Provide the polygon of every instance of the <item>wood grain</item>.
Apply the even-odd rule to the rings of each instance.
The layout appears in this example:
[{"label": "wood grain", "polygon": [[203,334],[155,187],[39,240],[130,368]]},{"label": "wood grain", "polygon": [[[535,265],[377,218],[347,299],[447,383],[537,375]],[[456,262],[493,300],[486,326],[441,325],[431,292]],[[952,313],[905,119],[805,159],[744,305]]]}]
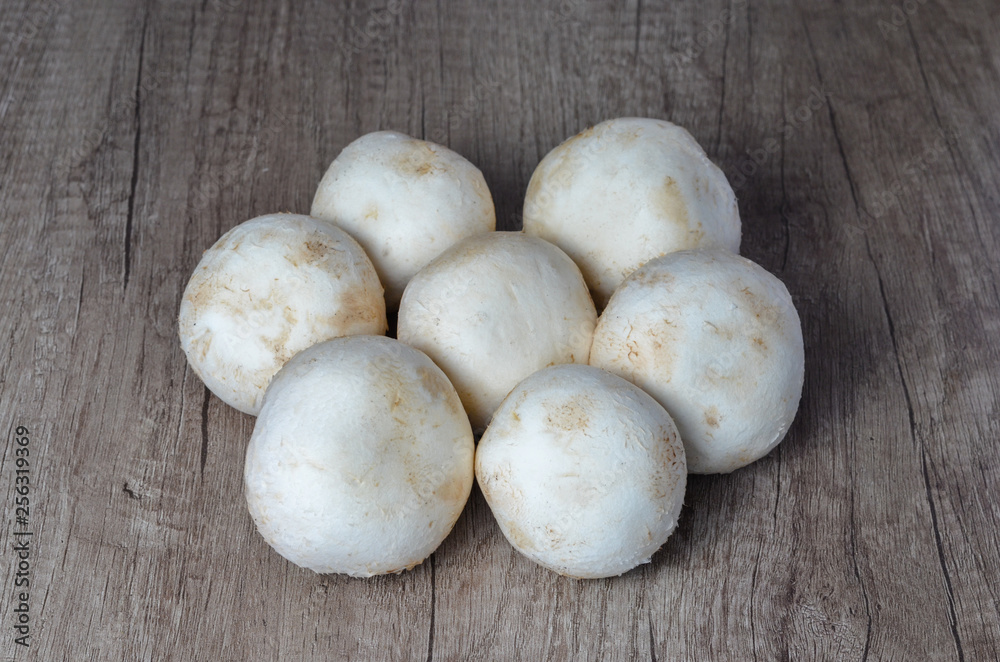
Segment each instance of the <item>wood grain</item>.
[{"label": "wood grain", "polygon": [[[0,364],[0,418],[5,424],[0,491],[4,500],[0,649],[4,659],[741,660],[1000,660],[1000,378],[998,259],[1000,252],[1000,14],[992,3],[710,0],[701,4],[564,0],[549,3],[353,2],[6,0],[0,16],[0,301],[6,350]],[[448,144],[481,167],[496,199],[500,228],[518,229],[523,191],[537,161],[561,140],[603,119],[626,115],[663,117],[688,127],[735,184],[744,224],[743,253],[783,279],[797,301],[806,340],[807,376],[800,413],[785,442],[768,457],[729,476],[692,477],[680,527],[652,563],[616,579],[574,582],[520,558],[504,540],[477,489],[453,533],[429,561],[407,574],[364,581],[313,574],[286,563],[255,533],[242,498],[242,460],[254,420],[221,404],[186,366],[174,328],[181,291],[201,252],[229,227],[261,213],[308,210],[315,184],[339,149],[363,132],[391,128]],[[14,644],[14,429],[26,425],[31,436],[31,647]]]}]

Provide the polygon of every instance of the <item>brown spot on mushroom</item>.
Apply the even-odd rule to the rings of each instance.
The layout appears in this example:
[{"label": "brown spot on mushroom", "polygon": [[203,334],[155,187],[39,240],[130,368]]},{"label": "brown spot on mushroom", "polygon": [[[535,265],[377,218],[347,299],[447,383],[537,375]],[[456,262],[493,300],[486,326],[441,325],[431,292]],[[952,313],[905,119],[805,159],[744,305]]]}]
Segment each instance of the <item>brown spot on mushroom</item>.
[{"label": "brown spot on mushroom", "polygon": [[648,492],[654,500],[660,500],[666,498],[673,490],[677,480],[678,469],[677,465],[679,461],[678,454],[679,443],[675,433],[667,427],[661,427],[661,443],[655,444],[653,448],[653,461],[655,468],[647,488]]},{"label": "brown spot on mushroom", "polygon": [[[685,228],[689,226],[688,210],[679,186],[673,177],[667,176],[664,180],[663,187],[653,190],[653,204],[668,218],[679,227]],[[692,242],[689,246],[695,246]]]},{"label": "brown spot on mushroom", "polygon": [[704,235],[703,227],[700,221],[698,222],[696,227],[688,230],[689,247],[695,247],[701,245]]},{"label": "brown spot on mushroom", "polygon": [[560,547],[563,542],[564,538],[563,534],[554,527],[550,525],[545,527],[545,537],[547,538],[548,548],[553,549]]},{"label": "brown spot on mushroom", "polygon": [[414,147],[393,157],[391,166],[403,177],[421,177],[437,171],[444,171],[444,165],[430,146],[424,143],[417,143]]},{"label": "brown spot on mushroom", "polygon": [[203,275],[197,279],[193,277],[188,287],[190,293],[186,297],[191,303],[198,315],[202,314],[206,307],[218,305],[218,303],[223,303],[230,297],[226,297],[225,292],[236,293],[217,277]]},{"label": "brown spot on mushroom", "polygon": [[570,400],[559,404],[546,404],[548,414],[546,420],[549,425],[557,429],[568,431],[584,429],[589,425],[590,418],[585,403],[574,400]]},{"label": "brown spot on mushroom", "polygon": [[620,143],[626,146],[630,145],[638,140],[642,135],[642,130],[638,128],[622,133],[617,136]]},{"label": "brown spot on mushroom", "polygon": [[434,491],[434,495],[437,499],[446,503],[464,503],[465,496],[466,478],[464,474],[454,475],[454,476]]},{"label": "brown spot on mushroom", "polygon": [[435,399],[441,399],[446,398],[450,395],[451,387],[450,383],[438,373],[426,366],[422,366],[416,369],[424,390],[428,393]]},{"label": "brown spot on mushroom", "polygon": [[461,413],[464,411],[463,407],[462,400],[456,396],[455,390],[450,381],[439,373],[427,367],[419,367],[417,370],[424,391],[429,394],[432,399],[444,401],[453,411]]},{"label": "brown spot on mushroom", "polygon": [[[672,285],[675,280],[674,275],[661,269],[640,269],[631,273],[631,280],[629,285],[633,287],[638,285],[647,286],[653,286],[666,288]],[[663,252],[660,256],[665,255]]]},{"label": "brown spot on mushroom", "polygon": [[300,252],[304,262],[308,263],[312,263],[322,259],[326,256],[331,247],[322,242],[314,239],[304,242]]},{"label": "brown spot on mushroom", "polygon": [[721,417],[716,406],[710,406],[705,412],[704,416],[706,424],[710,427],[714,428],[718,428]]},{"label": "brown spot on mushroom", "polygon": [[520,550],[535,550],[536,546],[534,540],[522,529],[518,523],[512,520],[509,520],[504,523],[504,528],[512,544]]},{"label": "brown spot on mushroom", "polygon": [[676,363],[679,357],[675,350],[676,344],[671,322],[665,318],[652,323],[636,320],[638,328],[630,324],[620,331],[615,331],[608,335],[603,334],[595,336],[608,338],[593,350],[599,364],[614,366],[611,371],[641,386],[643,375],[654,374],[661,375],[664,381],[669,382]]},{"label": "brown spot on mushroom", "polygon": [[289,360],[294,353],[287,345],[293,327],[288,324],[282,324],[279,328],[278,335],[271,338],[261,338],[262,343],[275,357],[271,368],[262,373],[263,382],[261,387],[266,387],[267,383],[276,370]]},{"label": "brown spot on mushroom", "polygon": [[759,321],[760,328],[781,328],[783,325],[783,316],[777,305],[765,297],[761,297],[749,287],[744,287],[739,292],[742,297],[743,302],[749,309],[754,318]]},{"label": "brown spot on mushroom", "polygon": [[733,340],[736,335],[737,335],[733,328],[729,325],[721,323],[717,324],[705,319],[704,325],[708,331],[712,332],[718,335],[728,342]]},{"label": "brown spot on mushroom", "polygon": [[369,287],[364,291],[349,287],[342,292],[340,307],[329,317],[320,321],[323,325],[341,329],[344,335],[349,335],[360,332],[370,333],[366,330],[371,323],[379,323],[379,334],[385,333],[388,327],[382,300],[372,295]]}]

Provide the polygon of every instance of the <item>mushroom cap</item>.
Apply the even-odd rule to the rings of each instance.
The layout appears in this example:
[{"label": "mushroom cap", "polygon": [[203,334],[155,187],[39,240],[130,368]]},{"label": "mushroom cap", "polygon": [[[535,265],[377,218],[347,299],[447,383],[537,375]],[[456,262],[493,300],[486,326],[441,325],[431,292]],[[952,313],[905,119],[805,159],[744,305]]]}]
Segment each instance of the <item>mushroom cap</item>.
[{"label": "mushroom cap", "polygon": [[675,528],[683,501],[687,474],[684,450],[670,415],[648,395],[625,380],[590,366],[560,365],[536,372],[521,383],[503,400],[476,451],[476,476],[482,491],[505,536],[516,549],[536,563],[562,574],[582,578],[617,576],[650,559]]},{"label": "mushroom cap", "polygon": [[279,372],[269,386],[247,450],[244,478],[248,508],[260,534],[280,555],[300,566],[319,572],[366,576],[398,572],[418,565],[438,547],[455,524],[468,498],[473,481],[474,442],[471,428],[453,386],[427,356],[388,337],[354,336],[320,343],[294,356]]},{"label": "mushroom cap", "polygon": [[524,232],[552,241],[569,254],[580,267],[599,307],[603,307],[623,279],[646,261],[664,254],[685,249],[717,247],[739,252],[741,225],[735,195],[723,172],[709,160],[702,148],[686,130],[667,121],[642,118],[622,118],[605,121],[560,144],[542,159],[531,178],[524,203]]},{"label": "mushroom cap", "polygon": [[347,145],[331,164],[320,182],[312,204],[311,215],[334,223],[356,238],[371,258],[384,286],[389,310],[396,310],[406,284],[415,273],[450,246],[467,237],[494,230],[496,222],[493,201],[482,174],[472,163],[448,148],[392,131],[368,133]]},{"label": "mushroom cap", "polygon": [[482,430],[506,394],[525,377],[547,366],[565,363],[587,363],[597,313],[578,268],[562,250],[544,240],[517,232],[494,232],[466,239],[434,260],[411,280],[403,296],[399,313],[397,335],[400,340],[425,352],[443,369],[457,389],[475,430]]},{"label": "mushroom cap", "polygon": [[653,396],[674,418],[685,446],[689,470],[693,473],[728,473],[763,457],[781,441],[796,414],[804,378],[804,347],[799,318],[787,289],[776,277],[749,260],[723,250],[681,251],[651,261],[635,272],[618,288],[598,322],[589,363],[627,378]]},{"label": "mushroom cap", "polygon": [[385,334],[387,327],[383,290],[371,262],[357,242],[344,231],[310,217],[291,214],[273,214],[254,218],[231,229],[204,253],[184,291],[179,313],[179,333],[181,345],[193,370],[216,396],[242,412],[257,415],[267,384],[280,367],[296,353],[316,343],[339,336],[359,334]]}]

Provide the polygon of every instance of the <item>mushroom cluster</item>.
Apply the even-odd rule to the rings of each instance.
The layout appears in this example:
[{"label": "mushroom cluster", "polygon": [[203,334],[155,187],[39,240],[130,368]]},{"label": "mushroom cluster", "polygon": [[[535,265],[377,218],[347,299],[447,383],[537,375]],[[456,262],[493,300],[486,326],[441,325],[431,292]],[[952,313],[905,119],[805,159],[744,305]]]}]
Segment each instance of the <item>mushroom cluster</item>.
[{"label": "mushroom cluster", "polygon": [[[289,213],[262,216],[235,226],[204,253],[183,294],[179,317],[180,344],[193,370],[219,399],[257,418],[246,453],[244,480],[248,510],[260,534],[279,555],[304,568],[364,577],[407,570],[424,561],[449,535],[477,482],[505,537],[525,557],[560,574],[579,578],[613,577],[649,561],[677,526],[689,473],[729,473],[766,455],[785,435],[797,411],[804,371],[803,333],[791,297],[780,280],[739,254],[741,225],[733,190],[690,133],[662,119],[622,118],[601,123],[554,148],[539,164],[527,189],[523,232],[497,232],[493,202],[481,172],[461,155],[442,146],[386,130],[366,135],[347,145],[322,177],[308,217]],[[388,315],[398,311],[397,338],[386,337]]]}]

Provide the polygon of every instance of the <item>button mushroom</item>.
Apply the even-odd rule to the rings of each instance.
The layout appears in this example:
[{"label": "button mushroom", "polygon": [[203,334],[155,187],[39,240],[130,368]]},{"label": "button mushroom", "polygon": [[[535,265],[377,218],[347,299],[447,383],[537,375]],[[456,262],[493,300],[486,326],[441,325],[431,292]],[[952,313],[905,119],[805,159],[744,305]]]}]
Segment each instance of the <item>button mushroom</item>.
[{"label": "button mushroom", "polygon": [[260,534],[280,555],[300,566],[319,572],[366,576],[397,572],[414,567],[428,557],[449,533],[465,505],[473,482],[474,445],[472,431],[453,386],[426,355],[387,337],[355,336],[323,342],[298,354],[281,369],[268,388],[247,451],[244,475],[248,508]]},{"label": "button mushroom", "polygon": [[374,268],[359,244],[343,231],[324,222],[301,215],[273,214],[246,221],[227,232],[204,253],[184,292],[179,313],[180,343],[194,371],[221,400],[245,413],[256,415],[269,380],[293,354],[321,341],[340,336],[359,334],[385,334],[387,326],[383,291]]},{"label": "button mushroom", "polygon": [[391,131],[381,131],[362,136],[347,146],[331,164],[320,182],[312,204],[311,216],[333,222],[357,239],[371,258],[386,290],[387,305],[390,311],[396,310],[407,282],[417,271],[450,246],[467,237],[496,229],[493,201],[482,174],[472,163],[448,148]]},{"label": "button mushroom", "polygon": [[542,159],[531,178],[524,203],[524,232],[553,242],[569,254],[580,267],[599,307],[603,307],[614,290],[629,273],[651,258],[685,249],[717,247],[739,252],[741,225],[735,195],[722,171],[711,162],[696,141],[686,130],[667,121],[641,118],[622,118],[605,121],[557,146]]},{"label": "button mushroom", "polygon": [[546,241],[516,232],[495,232],[467,239],[442,254],[411,280],[403,296],[398,319],[398,339],[426,352],[444,371],[455,385],[475,429],[482,430],[507,392],[528,375],[546,366],[564,363],[586,363],[597,313],[578,268],[564,252]]},{"label": "button mushroom", "polygon": [[591,366],[563,365],[542,370],[521,382],[504,400],[480,442],[476,454],[476,476],[483,493],[507,540],[529,559],[561,574],[585,579],[619,575],[650,559],[674,530],[682,505],[687,475],[684,450],[670,416],[654,399],[627,381]]},{"label": "button mushroom", "polygon": [[686,449],[689,470],[694,473],[729,473],[764,456],[781,441],[795,416],[804,380],[804,348],[799,318],[787,289],[776,277],[749,260],[722,250],[677,252],[651,261],[630,275],[612,297],[595,330],[590,363],[629,379],[655,397],[674,418]]}]

